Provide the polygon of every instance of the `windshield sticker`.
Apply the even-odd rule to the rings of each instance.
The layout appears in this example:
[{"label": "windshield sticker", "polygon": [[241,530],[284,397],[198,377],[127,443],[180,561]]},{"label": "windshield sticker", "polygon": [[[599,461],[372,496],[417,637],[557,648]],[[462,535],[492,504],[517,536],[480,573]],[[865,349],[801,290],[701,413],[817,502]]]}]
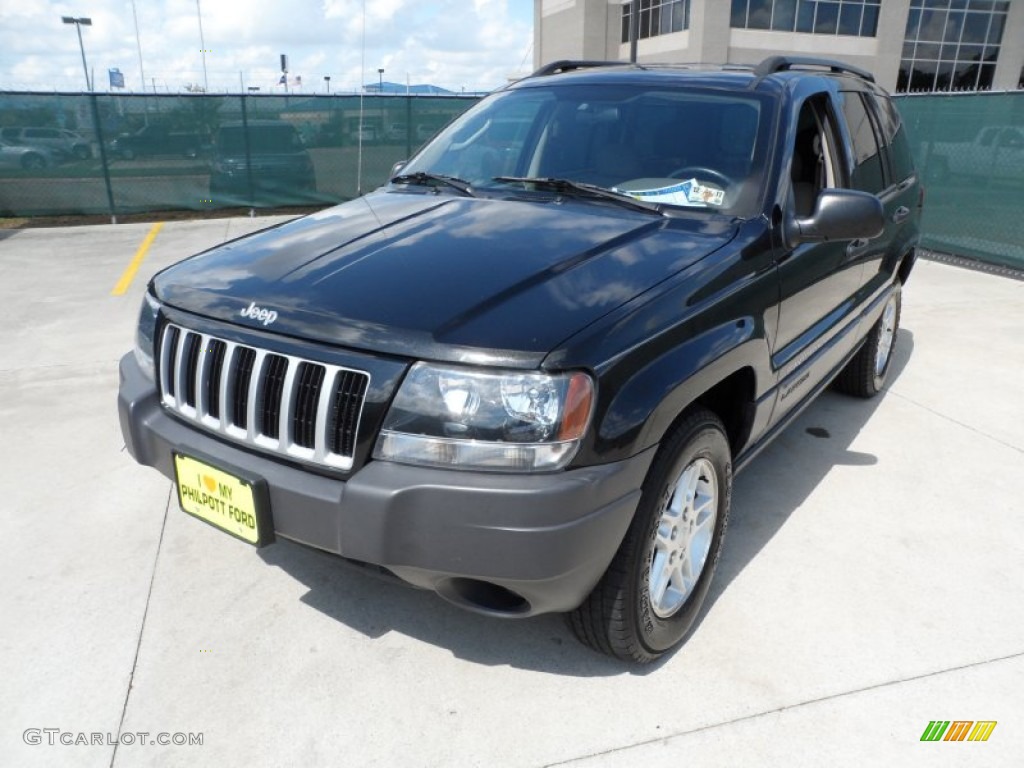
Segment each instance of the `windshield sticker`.
[{"label": "windshield sticker", "polygon": [[724,190],[704,185],[695,178],[666,187],[646,190],[628,190],[618,189],[614,190],[646,202],[661,202],[690,207],[707,205],[720,206],[724,201]]}]

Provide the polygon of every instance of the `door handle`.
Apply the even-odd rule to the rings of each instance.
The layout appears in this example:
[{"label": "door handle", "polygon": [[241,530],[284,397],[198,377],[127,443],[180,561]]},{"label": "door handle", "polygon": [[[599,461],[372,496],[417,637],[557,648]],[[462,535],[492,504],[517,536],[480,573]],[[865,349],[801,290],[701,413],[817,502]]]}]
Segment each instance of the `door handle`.
[{"label": "door handle", "polygon": [[892,221],[895,223],[899,223],[905,220],[909,215],[910,211],[906,206],[901,206],[897,208],[892,217]]},{"label": "door handle", "polygon": [[846,250],[847,256],[853,256],[866,248],[869,243],[868,239],[858,238],[848,243]]}]

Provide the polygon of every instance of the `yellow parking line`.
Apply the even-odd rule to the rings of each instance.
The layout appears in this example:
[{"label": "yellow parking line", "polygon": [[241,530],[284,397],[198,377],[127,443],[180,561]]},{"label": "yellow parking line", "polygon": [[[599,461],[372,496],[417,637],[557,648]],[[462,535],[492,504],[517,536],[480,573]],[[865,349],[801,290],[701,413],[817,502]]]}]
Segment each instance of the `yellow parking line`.
[{"label": "yellow parking line", "polygon": [[163,226],[163,222],[159,222],[153,226],[138,249],[130,263],[111,292],[111,295],[117,296],[122,295],[126,292],[147,252],[152,243]]}]

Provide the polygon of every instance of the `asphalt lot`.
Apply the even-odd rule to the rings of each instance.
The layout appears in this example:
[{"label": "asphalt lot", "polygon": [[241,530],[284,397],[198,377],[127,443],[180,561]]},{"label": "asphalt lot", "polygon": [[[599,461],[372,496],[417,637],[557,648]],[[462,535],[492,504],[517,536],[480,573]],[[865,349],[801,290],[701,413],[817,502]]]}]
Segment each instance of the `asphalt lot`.
[{"label": "asphalt lot", "polygon": [[[0,527],[4,541],[0,572],[0,766],[670,766],[1020,766],[1024,745],[1024,283],[923,261],[908,284],[893,373],[885,395],[869,403],[827,393],[736,479],[730,534],[704,619],[684,648],[652,668],[628,668],[578,646],[558,616],[505,622],[462,612],[432,595],[384,582],[286,541],[259,552],[180,512],[168,481],[125,454],[116,417],[117,359],[130,348],[139,300],[149,274],[193,252],[280,219],[179,221],[163,225],[124,295],[110,294],[153,226],[148,224],[0,231]],[[934,720],[998,721],[988,742],[921,743],[922,732]],[[150,745],[160,732],[202,734],[202,745]],[[27,729],[57,729],[56,743],[26,744]],[[100,734],[101,745],[61,745],[61,734]]]}]

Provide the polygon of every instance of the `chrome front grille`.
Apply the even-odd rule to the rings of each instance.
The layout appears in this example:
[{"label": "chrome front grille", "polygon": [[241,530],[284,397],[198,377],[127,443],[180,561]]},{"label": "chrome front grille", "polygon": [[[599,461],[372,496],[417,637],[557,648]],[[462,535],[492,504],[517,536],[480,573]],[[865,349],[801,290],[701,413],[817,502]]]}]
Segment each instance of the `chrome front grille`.
[{"label": "chrome front grille", "polygon": [[297,459],[344,470],[351,469],[364,400],[370,379],[368,373],[235,343],[168,323],[162,332],[159,355],[160,391],[163,404],[181,416],[209,430],[242,443]]}]

